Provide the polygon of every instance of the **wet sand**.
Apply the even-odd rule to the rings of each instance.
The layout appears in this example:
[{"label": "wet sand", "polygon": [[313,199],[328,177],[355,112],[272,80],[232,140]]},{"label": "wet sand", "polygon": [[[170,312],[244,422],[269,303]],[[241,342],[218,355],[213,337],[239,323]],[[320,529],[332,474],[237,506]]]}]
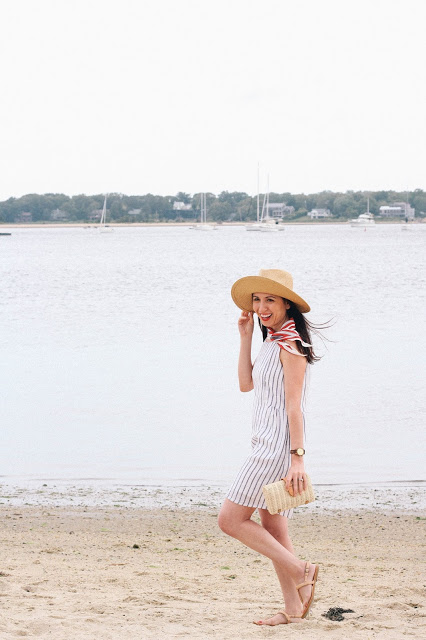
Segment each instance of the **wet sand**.
[{"label": "wet sand", "polygon": [[[24,637],[58,640],[177,638],[236,640],[242,638],[272,638],[284,636],[302,638],[394,639],[426,637],[423,560],[426,520],[421,514],[398,512],[349,511],[323,514],[310,511],[297,513],[289,524],[296,551],[299,556],[321,564],[315,602],[309,618],[301,623],[271,628],[254,626],[252,620],[279,611],[282,607],[277,580],[269,561],[223,534],[216,525],[217,509],[199,506],[189,509],[160,508],[152,509],[113,507],[63,507],[39,506],[2,506],[0,569],[0,638],[4,639]],[[354,609],[342,622],[331,622],[321,615],[333,606]]]}]

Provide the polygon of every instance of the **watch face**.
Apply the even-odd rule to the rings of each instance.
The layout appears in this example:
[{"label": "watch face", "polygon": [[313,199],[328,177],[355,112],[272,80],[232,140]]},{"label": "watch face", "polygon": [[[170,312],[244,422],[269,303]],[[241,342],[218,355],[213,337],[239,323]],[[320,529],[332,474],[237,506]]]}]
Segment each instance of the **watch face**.
[{"label": "watch face", "polygon": [[304,453],[304,449],[300,448],[299,447],[296,451],[299,456],[302,456]]}]

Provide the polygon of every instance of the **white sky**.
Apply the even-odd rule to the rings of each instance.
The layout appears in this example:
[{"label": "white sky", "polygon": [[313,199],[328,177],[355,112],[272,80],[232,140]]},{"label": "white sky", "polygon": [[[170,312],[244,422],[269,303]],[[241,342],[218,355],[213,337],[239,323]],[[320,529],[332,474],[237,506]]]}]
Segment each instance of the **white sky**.
[{"label": "white sky", "polygon": [[314,192],[321,190],[426,188],[426,39],[425,32],[426,2],[420,0],[108,0],[1,0],[0,77],[0,199],[32,192],[96,193],[109,191],[130,194],[239,190],[255,193],[258,160],[264,177],[269,170],[271,191]]}]

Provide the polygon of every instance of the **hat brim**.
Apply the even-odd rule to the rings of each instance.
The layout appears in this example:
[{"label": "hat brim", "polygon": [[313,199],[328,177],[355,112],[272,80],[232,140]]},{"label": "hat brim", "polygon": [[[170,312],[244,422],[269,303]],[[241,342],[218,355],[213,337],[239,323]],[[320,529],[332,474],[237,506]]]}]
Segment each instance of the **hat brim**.
[{"label": "hat brim", "polygon": [[259,276],[247,276],[236,281],[232,287],[231,292],[232,299],[240,309],[248,311],[253,311],[253,305],[252,296],[254,292],[269,294],[273,294],[294,302],[297,307],[302,313],[306,313],[310,311],[310,305],[292,290],[271,279]]}]

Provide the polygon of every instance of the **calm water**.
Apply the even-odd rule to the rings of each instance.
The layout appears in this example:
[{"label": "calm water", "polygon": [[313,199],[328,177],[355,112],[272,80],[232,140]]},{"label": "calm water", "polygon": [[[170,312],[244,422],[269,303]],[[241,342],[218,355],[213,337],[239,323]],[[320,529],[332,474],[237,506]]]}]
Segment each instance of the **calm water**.
[{"label": "calm water", "polygon": [[[294,273],[295,289],[312,304],[311,320],[319,322],[333,318],[336,324],[325,334],[332,342],[317,345],[325,358],[311,370],[307,417],[307,469],[317,483],[344,483],[423,479],[422,443],[425,400],[423,380],[425,356],[425,258],[426,224],[403,233],[398,225],[379,226],[366,232],[344,226],[291,226],[282,234],[247,233],[243,228],[224,228],[212,233],[201,233],[182,228],[119,228],[109,235],[83,229],[13,229],[13,236],[0,238],[1,310],[1,428],[0,473],[6,481],[33,478],[95,478],[143,483],[204,482],[226,483],[232,479],[249,449],[252,395],[238,392],[236,369],[239,341],[236,323],[239,314],[228,293],[234,280],[265,267],[282,267]],[[253,354],[260,348],[260,331],[256,333]]]}]

